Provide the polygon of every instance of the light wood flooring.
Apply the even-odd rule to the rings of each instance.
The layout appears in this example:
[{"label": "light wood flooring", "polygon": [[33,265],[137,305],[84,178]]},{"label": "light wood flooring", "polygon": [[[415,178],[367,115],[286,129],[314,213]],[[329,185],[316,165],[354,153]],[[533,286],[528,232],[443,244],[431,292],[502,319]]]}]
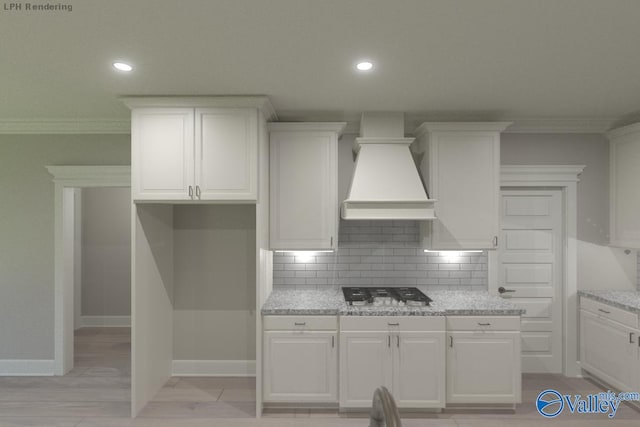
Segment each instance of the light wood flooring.
[{"label": "light wood flooring", "polygon": [[[261,419],[255,419],[255,380],[251,378],[206,378],[192,377],[172,378],[143,410],[138,418],[130,420],[130,333],[128,328],[83,328],[76,332],[75,368],[65,377],[0,377],[0,427],[19,426],[104,427],[136,426],[161,427],[185,426],[232,427],[273,427],[368,426],[368,419],[361,415],[340,416],[334,411],[267,411]],[[611,420],[602,415],[575,415],[565,412],[553,420],[545,420],[537,413],[534,401],[541,390],[553,388],[562,393],[584,395],[601,391],[602,387],[583,379],[566,378],[560,375],[538,375],[524,374],[523,379],[523,402],[513,411],[448,411],[415,417],[403,416],[403,426],[496,427],[510,426],[539,427],[541,423],[568,427],[633,426],[640,427],[640,412],[626,405],[621,406],[615,418]]]}]

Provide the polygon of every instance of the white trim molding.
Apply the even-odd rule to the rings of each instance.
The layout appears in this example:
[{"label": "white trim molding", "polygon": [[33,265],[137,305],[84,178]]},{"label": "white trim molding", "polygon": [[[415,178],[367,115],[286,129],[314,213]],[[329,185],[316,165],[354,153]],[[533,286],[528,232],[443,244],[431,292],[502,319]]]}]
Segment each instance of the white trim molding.
[{"label": "white trim molding", "polygon": [[[501,187],[553,187],[561,189],[563,197],[564,232],[563,265],[563,337],[563,372],[565,376],[574,377],[580,376],[580,368],[577,342],[578,332],[577,261],[577,183],[585,165],[503,165],[501,169]],[[497,271],[498,265],[497,256],[494,261],[490,267]],[[490,281],[490,291],[495,292],[492,286]],[[494,288],[498,287],[497,283],[493,283]]]},{"label": "white trim molding", "polygon": [[12,359],[0,360],[0,376],[50,376],[54,375],[55,361],[52,359],[37,359],[33,360],[21,359]]},{"label": "white trim molding", "polygon": [[172,376],[225,376],[254,377],[256,374],[256,360],[173,360],[172,365]]},{"label": "white trim molding", "polygon": [[74,317],[74,279],[70,265],[74,265],[69,253],[71,244],[69,237],[71,225],[67,217],[75,214],[68,203],[73,197],[75,189],[89,187],[130,187],[131,179],[130,166],[46,166],[47,171],[52,175],[54,184],[54,314],[54,375],[63,375],[73,368]]},{"label": "white trim molding", "polygon": [[0,119],[0,134],[130,134],[131,130],[131,124],[129,119],[91,119],[72,118],[68,119]]},{"label": "white trim molding", "polygon": [[131,316],[120,316],[114,315],[98,316],[83,315],[81,318],[81,327],[131,327]]}]

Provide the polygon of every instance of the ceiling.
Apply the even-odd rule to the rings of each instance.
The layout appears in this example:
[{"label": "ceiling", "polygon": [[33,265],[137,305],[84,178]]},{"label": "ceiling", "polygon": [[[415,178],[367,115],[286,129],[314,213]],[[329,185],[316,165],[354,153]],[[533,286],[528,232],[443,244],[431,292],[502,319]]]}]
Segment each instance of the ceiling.
[{"label": "ceiling", "polygon": [[[135,0],[59,0],[74,7],[72,12],[0,10],[0,119],[127,119],[129,110],[117,99],[123,95],[214,95],[259,94],[269,96],[281,120],[355,120],[363,110],[403,111],[413,118],[436,120],[467,119],[611,123],[633,117],[640,108],[640,0],[305,0]],[[113,71],[111,62],[122,58],[134,64],[135,71],[127,75]],[[355,61],[367,57],[375,63],[374,71],[364,75],[354,70]]]}]

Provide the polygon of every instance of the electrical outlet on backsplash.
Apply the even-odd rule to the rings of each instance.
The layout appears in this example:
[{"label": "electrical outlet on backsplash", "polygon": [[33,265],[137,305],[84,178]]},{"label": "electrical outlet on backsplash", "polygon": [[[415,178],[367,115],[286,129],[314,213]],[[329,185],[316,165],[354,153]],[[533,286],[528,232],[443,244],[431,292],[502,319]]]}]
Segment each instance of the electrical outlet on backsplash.
[{"label": "electrical outlet on backsplash", "polygon": [[312,253],[276,252],[273,258],[273,282],[275,288],[318,289],[335,286],[426,286],[433,289],[480,290],[487,290],[487,252],[473,253],[447,253],[431,252],[425,253],[420,243],[419,225],[417,221],[382,220],[378,221],[354,221],[340,221],[338,249],[335,253],[318,252]]}]

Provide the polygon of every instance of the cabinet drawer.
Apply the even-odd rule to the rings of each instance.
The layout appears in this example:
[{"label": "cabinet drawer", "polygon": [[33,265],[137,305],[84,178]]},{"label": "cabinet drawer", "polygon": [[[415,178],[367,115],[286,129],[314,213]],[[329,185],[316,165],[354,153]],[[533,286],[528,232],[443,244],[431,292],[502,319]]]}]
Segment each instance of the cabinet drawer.
[{"label": "cabinet drawer", "polygon": [[337,316],[307,316],[286,315],[282,316],[264,316],[263,321],[263,330],[298,330],[302,329],[313,330],[337,330]]},{"label": "cabinet drawer", "polygon": [[443,331],[445,327],[444,316],[340,316],[340,327],[341,331]]},{"label": "cabinet drawer", "polygon": [[448,331],[471,331],[480,330],[519,331],[520,329],[520,317],[508,316],[447,316],[446,321],[446,327]]},{"label": "cabinet drawer", "polygon": [[638,328],[638,315],[598,301],[582,297],[580,299],[580,307],[585,310],[591,312],[600,316],[620,323],[631,327]]}]

